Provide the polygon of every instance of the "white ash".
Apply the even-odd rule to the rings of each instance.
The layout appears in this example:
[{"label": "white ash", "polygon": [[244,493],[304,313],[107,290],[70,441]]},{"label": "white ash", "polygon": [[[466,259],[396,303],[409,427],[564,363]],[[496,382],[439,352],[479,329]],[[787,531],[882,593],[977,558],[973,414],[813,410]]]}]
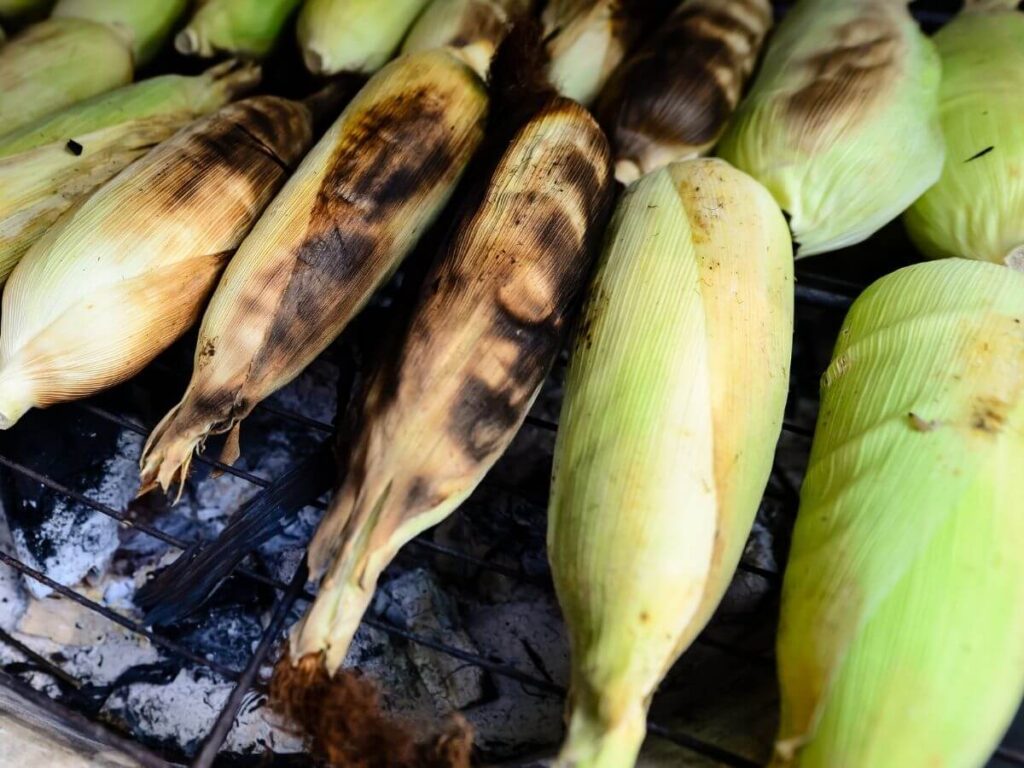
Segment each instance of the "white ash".
[{"label": "white ash", "polygon": [[[11,632],[27,607],[27,598],[18,572],[6,564],[0,563],[0,629]],[[0,513],[0,550],[9,555],[14,555],[14,547],[10,531],[5,517]],[[4,646],[0,643],[0,653],[4,652]]]},{"label": "white ash", "polygon": [[[57,496],[49,509],[38,509],[42,524],[32,534],[47,542],[47,555],[39,560],[36,556],[37,549],[29,544],[22,529],[14,529],[13,535],[16,552],[20,560],[57,582],[66,585],[77,584],[89,575],[103,573],[119,544],[119,526],[116,520],[71,499]],[[133,497],[137,478],[137,462],[131,457],[136,456],[142,445],[142,436],[123,430],[118,437],[116,451],[104,462],[100,480],[89,495],[93,500],[121,511]],[[53,590],[34,579],[24,578],[24,584],[33,596],[40,598],[48,596]]]}]

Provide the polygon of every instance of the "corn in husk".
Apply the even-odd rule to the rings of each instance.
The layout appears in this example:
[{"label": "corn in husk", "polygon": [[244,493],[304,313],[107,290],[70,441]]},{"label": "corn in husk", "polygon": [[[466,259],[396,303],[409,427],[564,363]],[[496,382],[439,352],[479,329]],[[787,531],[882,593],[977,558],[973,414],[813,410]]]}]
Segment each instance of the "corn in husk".
[{"label": "corn in husk", "polygon": [[65,18],[82,19],[105,24],[116,32],[132,50],[136,66],[144,65],[152,59],[170,36],[176,24],[188,6],[188,0],[58,0],[52,14],[52,18]]},{"label": "corn in husk", "polygon": [[651,39],[643,44],[615,73],[601,97],[597,111],[602,123],[608,129],[616,159],[616,176],[624,185],[672,161],[696,158],[709,152],[721,135],[740,98],[744,86],[755,65],[766,34],[772,24],[772,7],[768,0],[685,0]]},{"label": "corn in husk", "polygon": [[297,26],[298,38],[307,68],[314,74],[327,75],[343,72],[373,73],[383,66],[397,50],[406,34],[429,0],[388,0],[386,10],[381,7],[380,0],[306,0],[299,15]]},{"label": "corn in husk", "polygon": [[52,4],[54,0],[0,0],[0,19],[10,19],[36,15],[45,13]]},{"label": "corn in husk", "polygon": [[823,378],[821,408],[784,583],[778,651],[783,716],[773,765],[830,768],[837,766],[982,768],[1024,696],[1024,514],[1024,286],[1024,275],[990,263],[951,259],[908,267],[876,282],[855,304],[845,322],[831,364]]},{"label": "corn in husk", "polygon": [[354,633],[373,594],[379,574],[407,541],[448,516],[473,490],[515,436],[555,357],[576,297],[585,282],[611,194],[611,156],[603,133],[582,106],[555,96],[517,132],[493,174],[481,204],[466,221],[429,278],[393,366],[377,373],[364,405],[361,433],[353,448],[347,479],[317,532],[308,553],[311,575],[323,579],[316,601],[291,638],[291,660],[322,652],[327,673],[333,674],[344,659]]},{"label": "corn in husk", "polygon": [[153,431],[142,457],[142,488],[158,483],[165,489],[184,480],[193,452],[212,433],[231,433],[222,460],[232,462],[237,456],[238,424],[262,400],[295,377],[332,342],[405,257],[448,200],[482,136],[488,98],[480,77],[448,51],[438,50],[401,57],[372,77],[317,145],[234,256],[211,301],[200,330],[192,379],[182,400]]},{"label": "corn in husk", "polygon": [[548,0],[541,18],[551,60],[549,74],[552,84],[564,95],[586,105],[593,102],[640,32],[640,20],[637,14],[631,12],[633,5],[627,0]]},{"label": "corn in husk", "polygon": [[403,44],[402,53],[409,53],[427,50],[448,45],[462,50],[464,56],[474,56],[474,66],[479,70],[485,70],[498,46],[505,36],[513,20],[530,13],[534,4],[533,0],[432,0],[413,26]]},{"label": "corn in husk", "polygon": [[947,159],[941,178],[908,210],[905,219],[911,237],[922,252],[934,258],[957,256],[1002,263],[1024,271],[1024,61],[1024,13],[1016,9],[1016,1],[985,0],[969,4],[962,13],[934,36],[942,60],[943,80],[940,92],[941,121],[947,146]]},{"label": "corn in husk", "polygon": [[763,183],[789,217],[798,257],[816,254],[859,243],[896,217],[940,177],[945,149],[937,112],[941,65],[933,43],[923,35],[906,7],[906,0],[799,0],[776,30],[750,93],[739,107],[718,148],[718,154]]},{"label": "corn in husk", "polygon": [[60,142],[111,126],[153,117],[163,117],[179,127],[218,108],[255,87],[260,81],[259,66],[225,62],[197,76],[165,75],[155,77],[102,94],[46,116],[0,137],[0,158],[55,142]]},{"label": "corn in husk", "polygon": [[132,54],[120,38],[105,25],[87,21],[67,19],[51,19],[32,26],[9,41],[0,51],[0,137],[24,125],[77,102],[131,82],[133,75]]},{"label": "corn in husk", "polygon": [[302,0],[204,0],[200,5],[185,28],[175,37],[175,45],[179,53],[210,57],[222,52],[246,57],[261,58],[271,53],[281,34],[286,23],[300,4]]},{"label": "corn in husk", "polygon": [[229,105],[186,128],[116,176],[65,217],[27,252],[5,288],[0,326],[0,428],[11,427],[30,407],[41,407],[87,395],[128,378],[154,358],[193,323],[230,253],[235,249],[312,140],[312,114],[306,105],[274,97],[259,97]]},{"label": "corn in husk", "polygon": [[604,254],[584,312],[569,369],[556,447],[549,515],[548,544],[555,584],[569,631],[572,654],[569,733],[556,765],[580,768],[624,768],[634,763],[644,737],[649,700],[669,667],[703,629],[730,583],[768,480],[786,401],[793,321],[793,271],[790,238],[782,214],[766,189],[720,160],[692,160],[657,170],[627,188],[609,227]]}]

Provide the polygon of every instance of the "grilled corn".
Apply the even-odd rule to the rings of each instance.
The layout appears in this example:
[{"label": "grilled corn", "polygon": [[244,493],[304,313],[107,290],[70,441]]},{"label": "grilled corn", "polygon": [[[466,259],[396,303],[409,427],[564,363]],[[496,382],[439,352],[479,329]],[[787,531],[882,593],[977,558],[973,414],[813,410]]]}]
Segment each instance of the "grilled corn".
[{"label": "grilled corn", "polygon": [[165,75],[152,78],[99,95],[30,123],[0,138],[0,157],[5,157],[54,142],[63,141],[107,127],[147,118],[161,116],[179,127],[218,108],[257,85],[261,76],[258,66],[225,62],[198,76]]},{"label": "grilled corn", "polygon": [[1011,0],[978,0],[968,3],[963,12],[934,36],[942,60],[943,78],[940,94],[941,121],[947,146],[947,160],[940,180],[909,209],[905,218],[911,236],[922,252],[933,257],[959,256],[1002,263],[1024,270],[1024,122],[1024,15]]},{"label": "grilled corn", "polygon": [[307,68],[314,74],[327,75],[343,72],[373,73],[383,66],[398,48],[409,29],[429,0],[388,0],[387,9],[383,13],[379,0],[306,0],[299,15],[297,26],[298,38]]},{"label": "grilled corn", "polygon": [[449,45],[462,50],[464,55],[476,56],[475,68],[484,71],[513,20],[530,12],[533,5],[533,0],[432,0],[413,26],[403,44],[402,53],[410,53]]},{"label": "grilled corn", "polygon": [[131,52],[114,32],[103,24],[73,19],[51,19],[32,26],[8,42],[0,51],[0,136],[74,103],[123,85],[131,81],[133,72]]},{"label": "grilled corn", "polygon": [[710,151],[721,135],[738,102],[772,22],[772,8],[769,0],[685,0],[652,38],[641,46],[615,73],[601,97],[598,108],[599,117],[610,133],[616,158],[616,176],[624,185],[672,161],[698,157]]},{"label": "grilled corn", "polygon": [[783,713],[773,766],[905,768],[982,768],[1024,696],[1024,540],[1024,473],[1024,275],[990,263],[950,259],[908,267],[878,281],[859,298],[848,316],[822,384],[821,409],[784,582],[778,651]]},{"label": "grilled corn", "polygon": [[291,638],[291,660],[322,653],[329,675],[340,666],[382,571],[403,544],[452,512],[468,496],[515,436],[555,357],[575,299],[586,278],[611,192],[610,154],[604,135],[582,106],[556,96],[520,129],[494,172],[480,206],[465,223],[429,279],[393,367],[377,373],[363,410],[363,430],[353,449],[346,479],[310,546],[309,561],[312,577],[324,577],[316,602]]},{"label": "grilled corn", "polygon": [[902,0],[799,0],[776,30],[750,93],[739,107],[718,148],[718,154],[763,183],[789,217],[798,257],[812,255],[859,243],[896,217],[940,177],[945,150],[938,114],[940,63],[933,43],[923,35]]},{"label": "grilled corn", "polygon": [[305,105],[274,97],[259,97],[230,105],[184,129],[100,188],[38,241],[20,261],[5,289],[0,326],[0,428],[10,427],[29,409],[81,397],[131,377],[193,323],[229,254],[235,249],[312,140],[312,115]]},{"label": "grilled corn", "polygon": [[175,25],[187,7],[189,0],[58,0],[52,14],[53,18],[82,19],[105,24],[116,32],[132,50],[136,66],[144,65],[152,59],[169,37]]},{"label": "grilled corn", "polygon": [[231,433],[223,461],[234,461],[238,425],[255,405],[299,374],[341,331],[403,259],[447,201],[482,135],[488,97],[477,74],[447,51],[437,50],[402,57],[372,77],[311,153],[240,248],[214,294],[200,329],[192,379],[182,400],[152,432],[142,457],[142,488],[158,483],[165,489],[184,480],[193,452],[212,433]]},{"label": "grilled corn", "polygon": [[203,0],[185,28],[175,37],[175,46],[180,53],[209,57],[223,52],[246,57],[261,58],[272,52],[285,24],[302,0]]},{"label": "grilled corn", "polygon": [[583,768],[624,768],[634,763],[644,737],[647,705],[665,673],[707,623],[732,578],[769,476],[787,394],[793,318],[792,250],[785,220],[767,190],[719,159],[678,162],[647,175],[626,190],[612,221],[572,355],[555,452],[548,535],[549,552],[556,589],[568,626],[572,653],[569,732],[556,766]]},{"label": "grilled corn", "polygon": [[0,0],[0,19],[9,19],[41,14],[45,12],[52,4],[54,0]]},{"label": "grilled corn", "polygon": [[550,0],[544,8],[542,22],[550,59],[550,79],[561,93],[587,106],[593,101],[640,32],[640,19],[636,14],[630,13],[625,0]]}]

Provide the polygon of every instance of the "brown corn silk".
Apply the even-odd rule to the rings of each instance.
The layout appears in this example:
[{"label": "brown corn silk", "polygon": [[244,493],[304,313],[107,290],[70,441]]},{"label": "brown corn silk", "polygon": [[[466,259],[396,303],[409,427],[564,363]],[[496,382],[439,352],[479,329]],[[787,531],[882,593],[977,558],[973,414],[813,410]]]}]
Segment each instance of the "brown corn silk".
[{"label": "brown corn silk", "polygon": [[165,489],[184,479],[194,450],[212,433],[233,432],[224,461],[236,459],[237,426],[259,402],[293,379],[338,336],[374,292],[392,273],[446,203],[483,134],[488,97],[477,74],[448,51],[437,50],[401,57],[374,76],[312,151],[238,251],[214,294],[200,330],[192,379],[182,400],[151,434],[142,458],[143,488],[158,483]]},{"label": "brown corn silk", "polygon": [[770,0],[685,0],[658,31],[616,71],[598,102],[597,113],[612,141],[618,181],[628,184],[642,175],[676,160],[691,159],[707,154],[719,139],[741,96],[746,82],[753,70],[766,35],[773,21]]},{"label": "brown corn silk", "polygon": [[317,600],[291,638],[292,660],[320,653],[329,674],[338,669],[374,590],[379,575],[404,543],[450,514],[469,495],[513,439],[552,364],[586,278],[611,194],[610,152],[605,137],[586,109],[562,97],[552,97],[518,132],[494,172],[478,207],[467,217],[429,277],[396,356],[390,358],[372,380],[362,413],[363,429],[354,444],[345,481],[310,546],[309,561],[313,577],[324,577]]},{"label": "brown corn silk", "polygon": [[27,410],[85,396],[129,378],[168,346],[194,322],[222,267],[311,142],[312,116],[306,107],[298,103],[267,95],[232,104],[183,130],[119,174],[66,216],[29,250],[15,270],[5,290],[0,338],[0,426],[10,427]]}]

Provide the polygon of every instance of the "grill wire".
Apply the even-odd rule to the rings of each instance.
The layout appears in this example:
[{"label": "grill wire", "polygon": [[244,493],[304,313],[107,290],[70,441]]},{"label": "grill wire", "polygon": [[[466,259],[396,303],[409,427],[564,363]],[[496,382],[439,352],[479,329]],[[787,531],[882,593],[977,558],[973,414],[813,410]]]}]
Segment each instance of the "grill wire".
[{"label": "grill wire", "polygon": [[[214,764],[248,695],[267,688],[260,674],[283,635],[288,614],[297,603],[312,600],[313,594],[306,590],[306,568],[302,564],[288,583],[238,565],[231,574],[277,590],[269,621],[252,655],[243,669],[234,669],[204,657],[195,651],[60,584],[17,558],[0,549],[0,562],[85,608],[141,636],[177,658],[208,669],[236,685],[190,764],[191,768],[210,768]],[[471,653],[367,614],[362,623],[404,641],[417,644],[518,683],[543,695],[564,697],[565,687],[501,661]],[[181,550],[194,545],[85,495],[0,453],[0,466],[113,519],[119,523]],[[864,286],[811,273],[802,274],[798,269],[795,293],[798,307],[812,307],[841,316]],[[707,741],[651,720],[647,723],[649,733],[700,756],[734,768],[757,768],[758,763]],[[16,666],[25,671],[41,671],[73,691],[85,686],[49,659],[0,629],[0,641],[19,652],[28,662]],[[529,580],[529,575],[420,537],[408,546],[514,579]],[[139,435],[148,436],[150,428],[88,400],[73,405],[95,416]],[[256,407],[277,418],[328,436],[334,433],[334,426],[266,403]],[[201,455],[194,460],[265,490],[274,482]],[[776,464],[770,480],[781,490],[781,502],[795,515],[799,492]],[[750,664],[771,664],[772,660],[702,637],[696,642],[720,650]],[[57,701],[47,700],[41,705],[51,712],[96,734],[96,726]],[[136,744],[130,744],[131,756],[146,768],[166,768],[175,764]],[[0,685],[13,687],[37,704],[46,699],[13,676],[0,669]],[[739,569],[765,579],[775,592],[781,584],[781,574],[741,561]],[[917,10],[913,11],[926,30],[932,30],[949,19],[949,12]],[[1003,745],[993,755],[1005,764],[1024,766],[1024,751]],[[784,420],[783,431],[798,439],[811,440],[812,429]],[[529,415],[522,429],[557,430],[557,423]],[[790,3],[776,3],[777,15],[784,14]],[[308,505],[322,510],[327,506],[318,501]]]}]

